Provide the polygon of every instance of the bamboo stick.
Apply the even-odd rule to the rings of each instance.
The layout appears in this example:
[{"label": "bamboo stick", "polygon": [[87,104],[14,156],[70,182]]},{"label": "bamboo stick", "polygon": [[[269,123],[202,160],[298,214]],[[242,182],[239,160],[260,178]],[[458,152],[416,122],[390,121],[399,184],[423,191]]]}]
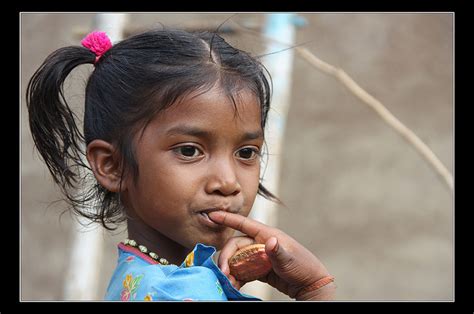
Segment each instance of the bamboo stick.
[{"label": "bamboo stick", "polygon": [[407,127],[398,119],[380,102],[359,86],[346,72],[323,61],[318,58],[306,48],[296,47],[296,51],[307,61],[313,66],[327,74],[333,76],[337,79],[351,92],[371,108],[388,124],[393,128],[406,140],[413,145],[416,150],[429,164],[443,180],[451,191],[454,192],[454,186],[453,177],[449,170],[444,165],[429,147],[412,131]]}]

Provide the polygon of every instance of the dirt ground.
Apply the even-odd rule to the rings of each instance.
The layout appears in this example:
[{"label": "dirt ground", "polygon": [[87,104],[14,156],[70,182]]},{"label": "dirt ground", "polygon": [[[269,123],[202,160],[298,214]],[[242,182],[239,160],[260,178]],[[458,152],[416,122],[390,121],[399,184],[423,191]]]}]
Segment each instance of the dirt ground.
[{"label": "dirt ground", "polygon": [[[454,210],[452,194],[421,156],[377,115],[333,78],[321,73],[295,54],[290,107],[282,153],[281,184],[278,194],[288,207],[278,209],[277,226],[295,238],[320,258],[336,279],[339,300],[453,300],[453,224]],[[296,30],[296,43],[312,41],[304,46],[325,61],[341,68],[421,138],[452,172],[453,167],[453,15],[448,13],[400,14],[299,14],[308,22]],[[28,126],[24,96],[28,80],[48,54],[60,47],[79,44],[82,34],[92,30],[94,14],[40,14],[24,13],[21,17],[21,81],[22,85],[21,134],[21,300],[64,300],[63,286],[70,255],[71,241],[76,229],[69,214],[60,216],[64,203],[50,203],[60,197],[57,190],[33,146]],[[149,28],[160,24],[185,28],[216,27],[231,14],[134,14],[129,15],[129,28]],[[112,233],[103,232],[104,248],[96,299],[102,299],[116,260],[116,243],[126,237],[123,231]],[[72,102],[80,107],[83,100],[82,91],[91,68],[85,66],[77,70],[67,85]],[[257,54],[264,50],[263,41],[249,34],[225,34],[231,43]],[[259,32],[265,20],[265,14],[242,14],[234,18]],[[269,300],[289,300],[286,296],[274,290]]]}]

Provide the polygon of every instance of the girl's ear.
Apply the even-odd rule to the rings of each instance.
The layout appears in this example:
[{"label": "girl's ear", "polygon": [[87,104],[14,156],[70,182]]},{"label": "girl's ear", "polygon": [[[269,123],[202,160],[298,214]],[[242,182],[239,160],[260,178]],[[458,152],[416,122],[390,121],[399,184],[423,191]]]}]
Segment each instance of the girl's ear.
[{"label": "girl's ear", "polygon": [[[86,154],[93,173],[98,182],[106,189],[112,192],[119,192],[120,188],[121,175],[120,158],[113,145],[103,140],[94,140],[88,144]],[[124,179],[122,182],[122,191],[126,190],[125,181]]]}]

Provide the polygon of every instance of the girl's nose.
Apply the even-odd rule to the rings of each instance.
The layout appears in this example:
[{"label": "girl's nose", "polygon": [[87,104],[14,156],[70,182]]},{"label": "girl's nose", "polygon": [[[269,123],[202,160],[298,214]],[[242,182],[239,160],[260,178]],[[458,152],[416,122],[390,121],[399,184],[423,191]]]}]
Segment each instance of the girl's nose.
[{"label": "girl's nose", "polygon": [[240,193],[241,189],[236,173],[235,166],[230,159],[229,161],[220,160],[213,163],[208,173],[208,178],[206,186],[206,193],[211,194],[217,193],[221,195],[226,196],[236,195]]}]

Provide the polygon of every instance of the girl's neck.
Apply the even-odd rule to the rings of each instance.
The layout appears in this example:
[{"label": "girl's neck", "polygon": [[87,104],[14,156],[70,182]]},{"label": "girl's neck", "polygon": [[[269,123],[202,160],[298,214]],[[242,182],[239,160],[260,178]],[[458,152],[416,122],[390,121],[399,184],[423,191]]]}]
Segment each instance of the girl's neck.
[{"label": "girl's neck", "polygon": [[150,251],[154,252],[160,257],[167,259],[171,264],[180,265],[184,260],[190,250],[170,239],[144,223],[138,218],[127,220],[128,238],[136,241],[140,245],[144,245]]}]

